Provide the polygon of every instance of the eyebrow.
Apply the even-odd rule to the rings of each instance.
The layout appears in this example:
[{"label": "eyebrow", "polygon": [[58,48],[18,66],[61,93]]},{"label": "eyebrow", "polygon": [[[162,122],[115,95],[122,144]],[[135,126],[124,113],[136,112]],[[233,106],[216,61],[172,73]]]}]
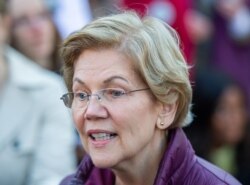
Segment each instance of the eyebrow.
[{"label": "eyebrow", "polygon": [[83,85],[85,84],[82,80],[76,77],[77,78],[74,78],[73,82],[77,82]]},{"label": "eyebrow", "polygon": [[105,80],[104,79],[104,83],[106,83],[106,84],[111,82],[112,81],[118,79],[125,81],[127,83],[128,83],[130,82],[126,79],[120,76],[114,75],[116,76],[112,76]]},{"label": "eyebrow", "polygon": [[[104,81],[105,84],[109,83],[114,80],[119,79],[125,81],[127,83],[128,83],[130,82],[126,79],[120,76],[114,75],[116,76],[112,76],[105,80]],[[75,77],[73,81],[77,82],[83,85],[85,84],[84,81],[83,81],[80,79],[76,77],[76,79]]]}]

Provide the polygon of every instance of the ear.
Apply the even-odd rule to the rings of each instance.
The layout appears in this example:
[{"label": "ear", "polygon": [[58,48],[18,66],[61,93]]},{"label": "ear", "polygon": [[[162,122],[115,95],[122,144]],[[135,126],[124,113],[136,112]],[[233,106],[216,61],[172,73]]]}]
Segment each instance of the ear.
[{"label": "ear", "polygon": [[160,130],[164,130],[168,128],[173,122],[176,114],[177,108],[177,104],[176,102],[172,104],[163,104],[157,119],[156,124],[157,128],[162,129]]}]

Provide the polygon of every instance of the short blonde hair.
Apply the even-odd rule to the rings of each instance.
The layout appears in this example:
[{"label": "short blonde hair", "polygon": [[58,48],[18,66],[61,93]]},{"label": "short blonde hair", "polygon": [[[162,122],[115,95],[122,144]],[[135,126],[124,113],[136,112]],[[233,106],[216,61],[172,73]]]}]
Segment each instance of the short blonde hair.
[{"label": "short blonde hair", "polygon": [[189,68],[180,50],[178,37],[175,31],[165,23],[153,17],[148,17],[140,18],[135,12],[126,12],[118,14],[106,16],[98,19],[85,26],[80,30],[70,35],[64,42],[61,49],[61,53],[64,61],[63,72],[65,81],[69,91],[72,91],[72,82],[74,70],[74,63],[83,51],[89,49],[100,49],[113,48],[124,54],[129,59],[134,62],[136,70],[147,84],[156,98],[160,101],[167,104],[176,102],[178,106],[175,119],[171,127],[179,127],[188,124],[191,120],[190,111],[192,95],[192,90],[189,79],[188,68]]}]

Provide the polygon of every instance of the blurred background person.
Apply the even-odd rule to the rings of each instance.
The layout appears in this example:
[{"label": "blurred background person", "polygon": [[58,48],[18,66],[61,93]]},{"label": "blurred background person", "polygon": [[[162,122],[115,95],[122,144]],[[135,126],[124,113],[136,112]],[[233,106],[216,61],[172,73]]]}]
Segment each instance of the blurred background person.
[{"label": "blurred background person", "polygon": [[64,176],[74,170],[76,161],[74,152],[75,142],[75,135],[72,120],[70,114],[64,107],[59,98],[61,94],[66,91],[63,83],[61,77],[40,67],[6,45],[8,39],[9,27],[10,20],[6,11],[5,1],[0,0],[0,83],[0,163],[0,185],[53,185],[58,184]]},{"label": "blurred background person", "polygon": [[52,19],[51,13],[47,5],[44,0],[8,0],[8,13],[10,17],[11,26],[10,31],[10,39],[11,45],[20,52],[29,58],[33,61],[45,68],[53,71],[59,73],[61,66],[61,62],[58,51],[58,48],[61,42],[60,36],[55,24]]},{"label": "blurred background person", "polygon": [[249,81],[250,77],[250,0],[232,0],[228,1],[224,0],[218,0],[215,4],[215,13],[213,21],[216,29],[214,35],[213,39],[212,52],[212,58],[211,62],[215,67],[228,74],[239,83],[243,87],[247,94],[247,99],[250,115],[250,85]]},{"label": "blurred background person", "polygon": [[191,141],[197,154],[202,157],[219,166],[232,174],[240,180],[244,184],[250,184],[250,162],[249,155],[250,157],[249,147],[250,149],[249,140],[249,118],[247,112],[246,95],[240,86],[226,75],[214,69],[207,69],[198,73],[197,74],[194,87],[193,106],[194,122],[188,127],[185,130]]},{"label": "blurred background person", "polygon": [[210,66],[211,66],[225,73],[231,77],[240,84],[247,95],[246,100],[248,104],[248,113],[250,116],[250,85],[249,81],[250,77],[250,0],[216,0],[218,1],[210,0],[199,0],[195,2],[197,10],[209,17],[213,27],[213,31],[208,42],[204,43],[199,49],[200,50],[196,65],[198,69],[199,68],[205,69]]}]

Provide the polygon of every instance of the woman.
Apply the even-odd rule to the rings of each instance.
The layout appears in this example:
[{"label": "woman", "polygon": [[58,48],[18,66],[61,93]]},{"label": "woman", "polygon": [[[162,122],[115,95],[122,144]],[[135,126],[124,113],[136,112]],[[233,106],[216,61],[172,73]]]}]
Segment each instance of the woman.
[{"label": "woman", "polygon": [[35,62],[41,66],[45,68],[55,72],[59,72],[61,67],[61,61],[58,52],[58,46],[61,40],[54,24],[50,15],[48,8],[44,2],[44,0],[8,0],[8,13],[11,18],[11,33],[10,37],[11,41],[11,45],[16,49]]},{"label": "woman", "polygon": [[[9,18],[6,12],[6,5],[4,0],[0,0],[0,94],[0,185],[52,185],[59,184],[63,177],[74,170],[76,165],[76,160],[74,151],[75,143],[75,134],[70,114],[63,106],[58,97],[66,90],[65,85],[60,77],[53,73],[43,69],[36,65],[25,57],[8,46],[7,41],[9,30]],[[57,161],[58,158],[63,159],[63,162]]]},{"label": "woman", "polygon": [[249,131],[249,122],[247,112],[246,96],[245,93],[239,85],[228,77],[227,75],[213,69],[206,68],[208,69],[200,71],[197,75],[194,91],[193,104],[193,112],[195,115],[194,122],[191,126],[186,128],[186,132],[192,143],[197,154],[198,155],[208,160],[234,175],[244,184],[250,184],[250,174],[249,145],[250,139],[248,135]]},{"label": "woman", "polygon": [[73,119],[83,145],[88,155],[84,158],[75,174],[64,179],[62,185],[117,184],[125,184],[129,185],[138,184],[148,185],[157,184],[214,184],[218,183],[239,184],[232,176],[195,156],[192,148],[180,127],[184,126],[190,121],[188,118],[191,99],[191,88],[188,76],[188,68],[177,44],[176,34],[173,29],[157,19],[148,17],[141,20],[135,13],[123,13],[116,15],[101,18],[87,25],[82,29],[67,38],[62,47],[62,56],[64,60],[64,75],[69,92],[62,97],[66,106],[72,109]]}]

